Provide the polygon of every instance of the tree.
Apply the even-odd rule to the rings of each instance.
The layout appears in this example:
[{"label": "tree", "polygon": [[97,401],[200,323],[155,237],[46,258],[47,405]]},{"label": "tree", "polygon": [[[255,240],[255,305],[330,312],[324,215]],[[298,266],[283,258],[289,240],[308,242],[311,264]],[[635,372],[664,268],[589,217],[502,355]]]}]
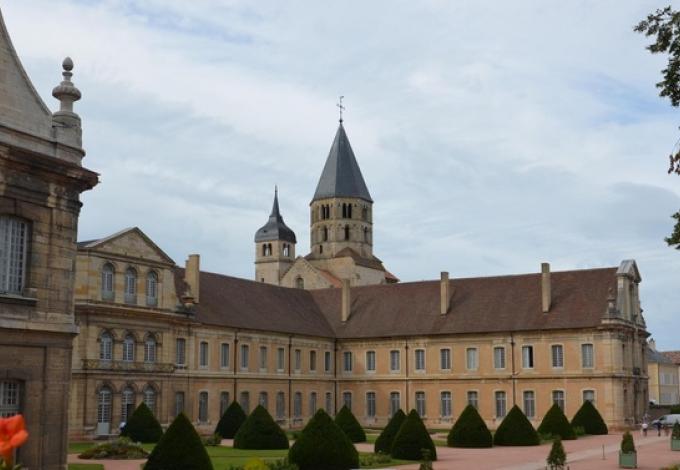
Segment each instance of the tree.
[{"label": "tree", "polygon": [[220,435],[223,439],[230,439],[234,437],[240,427],[246,419],[246,415],[239,403],[234,400],[225,411],[218,423],[215,429],[215,433]]},{"label": "tree", "polygon": [[[634,27],[634,31],[641,33],[648,37],[655,37],[654,42],[648,45],[647,49],[653,54],[661,53],[668,54],[668,64],[662,71],[662,80],[655,85],[660,89],[659,96],[668,97],[672,106],[676,107],[680,106],[680,12],[674,11],[670,5],[648,15],[646,19],[641,21]],[[677,221],[670,237],[665,238],[666,243],[680,250],[680,211],[671,216]],[[680,149],[677,144],[669,157],[669,163],[668,174],[675,173],[680,175]]]},{"label": "tree", "polygon": [[347,436],[333,420],[323,409],[319,409],[305,427],[300,436],[293,445],[288,454],[288,460],[299,467],[299,470],[346,470],[359,467],[359,458],[358,453],[353,444]]},{"label": "tree", "polygon": [[553,404],[544,417],[537,430],[538,434],[544,434],[554,436],[558,436],[562,439],[567,440],[573,440],[577,438],[572,426],[557,403],[553,403]]},{"label": "tree", "polygon": [[366,435],[363,429],[357,420],[347,406],[343,406],[336,416],[335,418],[335,422],[350,439],[353,443],[362,442],[366,442]]},{"label": "tree", "polygon": [[289,449],[289,444],[288,439],[285,433],[273,419],[266,409],[259,404],[248,417],[245,422],[241,425],[234,438],[233,447],[240,449],[256,449],[260,450],[271,449]]},{"label": "tree", "polygon": [[151,411],[143,401],[135,410],[129,418],[121,432],[121,436],[129,437],[133,442],[150,443],[154,443],[159,442],[163,433],[162,427]]},{"label": "tree", "polygon": [[552,470],[563,470],[566,463],[566,454],[561,440],[558,436],[553,442],[550,452],[546,460],[548,467]]},{"label": "tree", "polygon": [[416,410],[411,410],[402,424],[397,434],[394,439],[391,451],[391,456],[398,459],[413,460],[420,460],[423,456],[423,450],[429,451],[429,458],[433,461],[437,460],[436,448],[428,432]]},{"label": "tree", "polygon": [[406,417],[405,413],[400,408],[392,417],[375,442],[374,447],[374,452],[377,453],[390,454],[394,439]]},{"label": "tree", "polygon": [[606,424],[598,411],[590,400],[586,400],[574,416],[571,422],[573,428],[579,427],[583,428],[584,432],[591,435],[604,435],[608,434],[608,429]]},{"label": "tree", "polygon": [[184,414],[180,413],[172,423],[153,450],[144,466],[144,470],[213,470],[213,466],[197,432]]},{"label": "tree", "polygon": [[519,407],[515,405],[506,416],[496,430],[494,437],[494,445],[519,446],[525,446],[540,445],[540,440],[538,434]]},{"label": "tree", "polygon": [[633,437],[629,431],[627,431],[622,435],[621,450],[622,453],[633,453],[636,451]]},{"label": "tree", "polygon": [[492,447],[493,443],[492,435],[475,407],[471,405],[467,405],[451,429],[447,437],[447,445],[451,447],[476,448]]}]

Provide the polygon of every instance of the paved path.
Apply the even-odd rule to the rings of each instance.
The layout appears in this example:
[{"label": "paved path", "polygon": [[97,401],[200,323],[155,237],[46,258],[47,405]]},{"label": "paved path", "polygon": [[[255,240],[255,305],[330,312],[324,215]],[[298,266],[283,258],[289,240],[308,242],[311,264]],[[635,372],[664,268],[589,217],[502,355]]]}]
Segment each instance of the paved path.
[{"label": "paved path", "polygon": [[103,460],[81,459],[78,458],[77,454],[68,454],[68,463],[98,464],[102,464],[106,470],[139,470],[142,463],[146,462],[146,459],[141,460]]}]

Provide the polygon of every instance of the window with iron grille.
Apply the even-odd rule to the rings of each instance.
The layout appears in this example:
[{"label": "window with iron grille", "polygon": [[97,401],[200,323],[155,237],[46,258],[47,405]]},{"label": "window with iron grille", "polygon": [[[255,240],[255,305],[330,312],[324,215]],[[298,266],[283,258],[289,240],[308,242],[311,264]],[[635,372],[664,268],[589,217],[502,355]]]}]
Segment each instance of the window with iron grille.
[{"label": "window with iron grille", "polygon": [[21,392],[20,382],[12,380],[2,380],[0,383],[0,418],[7,417],[20,413],[20,390]]},{"label": "window with iron grille", "polygon": [[0,215],[0,293],[22,294],[24,288],[26,268],[26,261],[28,238],[28,223],[21,219],[15,217],[4,215]]}]

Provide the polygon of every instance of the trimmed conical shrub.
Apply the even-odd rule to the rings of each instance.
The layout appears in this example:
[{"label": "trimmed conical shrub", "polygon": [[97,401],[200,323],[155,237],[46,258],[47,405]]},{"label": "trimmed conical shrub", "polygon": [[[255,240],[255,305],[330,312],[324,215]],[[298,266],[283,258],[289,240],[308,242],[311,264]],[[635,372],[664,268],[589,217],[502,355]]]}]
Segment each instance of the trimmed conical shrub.
[{"label": "trimmed conical shrub", "polygon": [[515,405],[506,416],[497,429],[494,435],[494,445],[517,446],[525,446],[540,445],[539,437],[536,431],[519,407]]},{"label": "trimmed conical shrub", "polygon": [[352,442],[356,443],[359,442],[366,442],[366,435],[363,429],[357,420],[347,406],[343,406],[336,416],[335,419],[335,423],[342,429]]},{"label": "trimmed conical shrub", "polygon": [[255,449],[259,450],[274,449],[289,449],[289,444],[288,439],[285,433],[273,419],[266,409],[259,404],[248,417],[245,422],[241,425],[234,438],[233,447],[240,449]]},{"label": "trimmed conical shrub", "polygon": [[537,430],[540,435],[545,435],[558,436],[564,440],[573,440],[577,438],[573,428],[557,403],[554,403],[545,415]]},{"label": "trimmed conical shrub", "polygon": [[471,405],[467,405],[451,429],[447,437],[447,445],[451,447],[476,448],[484,448],[493,446],[493,441],[491,433],[475,407]]},{"label": "trimmed conical shrub", "polygon": [[143,401],[135,410],[129,418],[122,430],[120,435],[130,438],[133,442],[150,443],[154,443],[159,442],[163,433],[162,427],[151,411]]},{"label": "trimmed conical shrub", "polygon": [[377,453],[389,454],[391,452],[393,441],[401,426],[406,418],[405,414],[400,408],[392,417],[375,442],[374,447],[374,452]]},{"label": "trimmed conical shrub", "polygon": [[180,413],[172,423],[153,450],[144,466],[144,470],[212,470],[213,466],[197,432],[184,414]]},{"label": "trimmed conical shrub", "polygon": [[436,448],[426,428],[416,410],[411,410],[404,421],[394,439],[391,452],[392,457],[399,459],[412,460],[419,460],[423,458],[423,449],[428,450],[431,461],[437,461]]},{"label": "trimmed conical shrub", "polygon": [[546,460],[549,470],[562,470],[566,462],[566,453],[562,444],[560,437],[557,437],[553,442],[551,450]]},{"label": "trimmed conical shrub", "polygon": [[590,400],[586,400],[574,416],[571,422],[572,428],[582,427],[586,434],[595,435],[604,435],[608,434],[608,428],[602,417],[596,408]]},{"label": "trimmed conical shrub", "polygon": [[323,409],[319,409],[303,430],[301,434],[291,448],[288,454],[288,460],[299,467],[299,470],[346,470],[359,467],[359,458],[358,453],[349,438]]},{"label": "trimmed conical shrub", "polygon": [[218,423],[215,429],[215,433],[220,435],[223,439],[233,439],[238,430],[245,421],[247,417],[239,403],[234,400],[225,411]]}]

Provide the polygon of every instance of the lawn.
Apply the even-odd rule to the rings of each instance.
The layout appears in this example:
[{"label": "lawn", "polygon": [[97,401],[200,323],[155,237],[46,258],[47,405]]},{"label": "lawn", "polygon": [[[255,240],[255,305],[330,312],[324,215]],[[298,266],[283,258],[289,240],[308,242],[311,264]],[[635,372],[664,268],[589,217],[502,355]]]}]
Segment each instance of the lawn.
[{"label": "lawn", "polygon": [[69,464],[68,466],[68,470],[104,470],[104,466],[100,464]]}]

